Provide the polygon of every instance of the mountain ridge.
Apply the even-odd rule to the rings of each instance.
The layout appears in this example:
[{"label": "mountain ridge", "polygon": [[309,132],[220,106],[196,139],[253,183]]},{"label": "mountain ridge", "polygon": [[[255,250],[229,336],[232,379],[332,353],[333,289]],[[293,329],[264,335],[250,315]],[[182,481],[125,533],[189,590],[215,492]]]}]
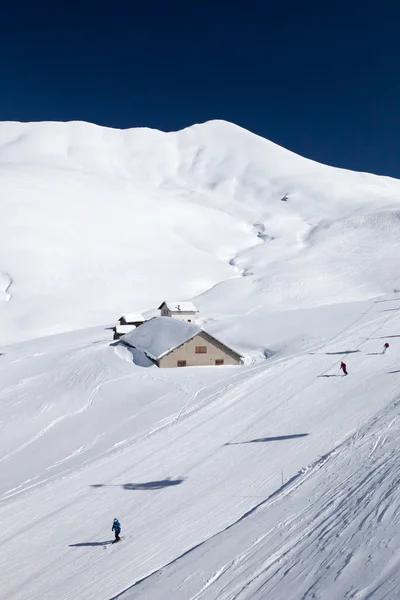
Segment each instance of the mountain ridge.
[{"label": "mountain ridge", "polygon": [[[0,209],[4,216],[0,225],[0,281],[12,280],[10,300],[3,289],[0,299],[0,343],[63,332],[114,321],[122,311],[151,309],[165,297],[197,298],[206,317],[215,314],[215,286],[234,291],[243,299],[243,314],[253,309],[255,303],[265,310],[366,299],[390,291],[394,275],[392,266],[385,275],[384,259],[398,235],[398,224],[394,214],[400,207],[400,182],[389,178],[338,169],[311,161],[227,121],[216,120],[167,133],[145,128],[118,130],[83,122],[0,123]],[[357,251],[368,252],[363,242],[365,232],[369,239],[375,286],[362,277]],[[336,254],[348,254],[345,265],[337,266]],[[354,219],[364,223],[355,237]],[[228,297],[225,310],[232,312]]]}]

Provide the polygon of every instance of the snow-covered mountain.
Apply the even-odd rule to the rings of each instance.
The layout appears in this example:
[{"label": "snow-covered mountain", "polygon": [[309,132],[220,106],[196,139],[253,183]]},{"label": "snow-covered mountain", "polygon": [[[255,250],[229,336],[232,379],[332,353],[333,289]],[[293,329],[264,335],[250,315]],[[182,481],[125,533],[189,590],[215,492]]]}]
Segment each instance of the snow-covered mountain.
[{"label": "snow-covered mountain", "polygon": [[[400,365],[400,181],[337,169],[309,161],[227,122],[214,121],[171,134],[143,129],[116,131],[84,123],[0,123],[0,528],[0,600],[222,600],[397,599],[400,582],[398,559],[400,544],[398,413]],[[136,364],[128,348],[112,343],[110,326],[123,312],[152,311],[165,299],[194,300],[206,329],[246,355],[246,366],[161,369],[144,362]],[[123,541],[111,546],[113,518],[121,520]],[[340,376],[340,360],[347,362],[349,377]],[[384,341],[391,343],[387,354],[380,354]]]},{"label": "snow-covered mountain", "polygon": [[152,309],[165,298],[198,298],[199,308],[208,313],[245,314],[257,307],[267,310],[302,307],[369,298],[392,290],[398,267],[390,257],[399,238],[400,183],[393,179],[330,168],[303,158],[225,121],[213,121],[171,134],[147,129],[113,130],[86,123],[0,123],[0,344],[114,321],[123,311]]}]

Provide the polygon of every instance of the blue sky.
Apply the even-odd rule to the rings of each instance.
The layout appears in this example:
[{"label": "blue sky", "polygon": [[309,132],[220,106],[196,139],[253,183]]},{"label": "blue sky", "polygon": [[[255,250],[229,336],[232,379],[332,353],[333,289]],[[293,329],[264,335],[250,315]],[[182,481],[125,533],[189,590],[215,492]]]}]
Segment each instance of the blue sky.
[{"label": "blue sky", "polygon": [[19,2],[2,6],[0,26],[0,120],[85,120],[108,126],[122,128],[144,126],[170,131],[215,118],[229,120],[307,157],[336,166],[400,177],[400,70],[399,3],[360,1],[328,3],[322,2],[241,2],[238,9],[233,3],[147,2],[90,2]]}]

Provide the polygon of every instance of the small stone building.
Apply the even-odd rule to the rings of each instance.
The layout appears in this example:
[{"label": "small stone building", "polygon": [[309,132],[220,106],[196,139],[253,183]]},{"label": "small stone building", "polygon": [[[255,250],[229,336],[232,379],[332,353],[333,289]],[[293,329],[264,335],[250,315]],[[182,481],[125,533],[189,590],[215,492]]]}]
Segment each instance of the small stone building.
[{"label": "small stone building", "polygon": [[164,317],[170,317],[181,320],[194,323],[196,318],[198,311],[194,304],[191,302],[168,302],[164,301],[158,308],[161,312],[160,315]]},{"label": "small stone building", "polygon": [[114,327],[114,340],[118,340],[124,335],[132,331],[144,323],[145,320],[142,314],[136,313],[129,313],[122,316],[118,321],[119,324]]},{"label": "small stone building", "polygon": [[113,338],[114,340],[118,340],[125,335],[130,332],[137,328],[136,327],[135,325],[121,325],[119,324],[114,327],[114,334]]},{"label": "small stone building", "polygon": [[202,366],[239,365],[242,361],[242,356],[205,331],[198,325],[182,320],[163,317],[154,317],[138,328],[122,337],[121,342],[142,352],[160,368],[195,366]]},{"label": "small stone building", "polygon": [[122,325],[133,325],[137,327],[144,323],[145,319],[142,314],[136,313],[128,313],[119,318],[119,324]]}]

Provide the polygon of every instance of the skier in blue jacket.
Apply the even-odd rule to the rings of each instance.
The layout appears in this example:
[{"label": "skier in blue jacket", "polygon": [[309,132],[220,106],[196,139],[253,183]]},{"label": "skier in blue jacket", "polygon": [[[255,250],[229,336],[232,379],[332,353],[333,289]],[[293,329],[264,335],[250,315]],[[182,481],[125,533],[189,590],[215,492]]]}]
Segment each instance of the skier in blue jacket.
[{"label": "skier in blue jacket", "polygon": [[115,532],[115,542],[118,541],[120,541],[120,537],[119,535],[121,531],[121,525],[118,519],[116,518],[115,518],[113,523],[112,530],[113,531]]}]

